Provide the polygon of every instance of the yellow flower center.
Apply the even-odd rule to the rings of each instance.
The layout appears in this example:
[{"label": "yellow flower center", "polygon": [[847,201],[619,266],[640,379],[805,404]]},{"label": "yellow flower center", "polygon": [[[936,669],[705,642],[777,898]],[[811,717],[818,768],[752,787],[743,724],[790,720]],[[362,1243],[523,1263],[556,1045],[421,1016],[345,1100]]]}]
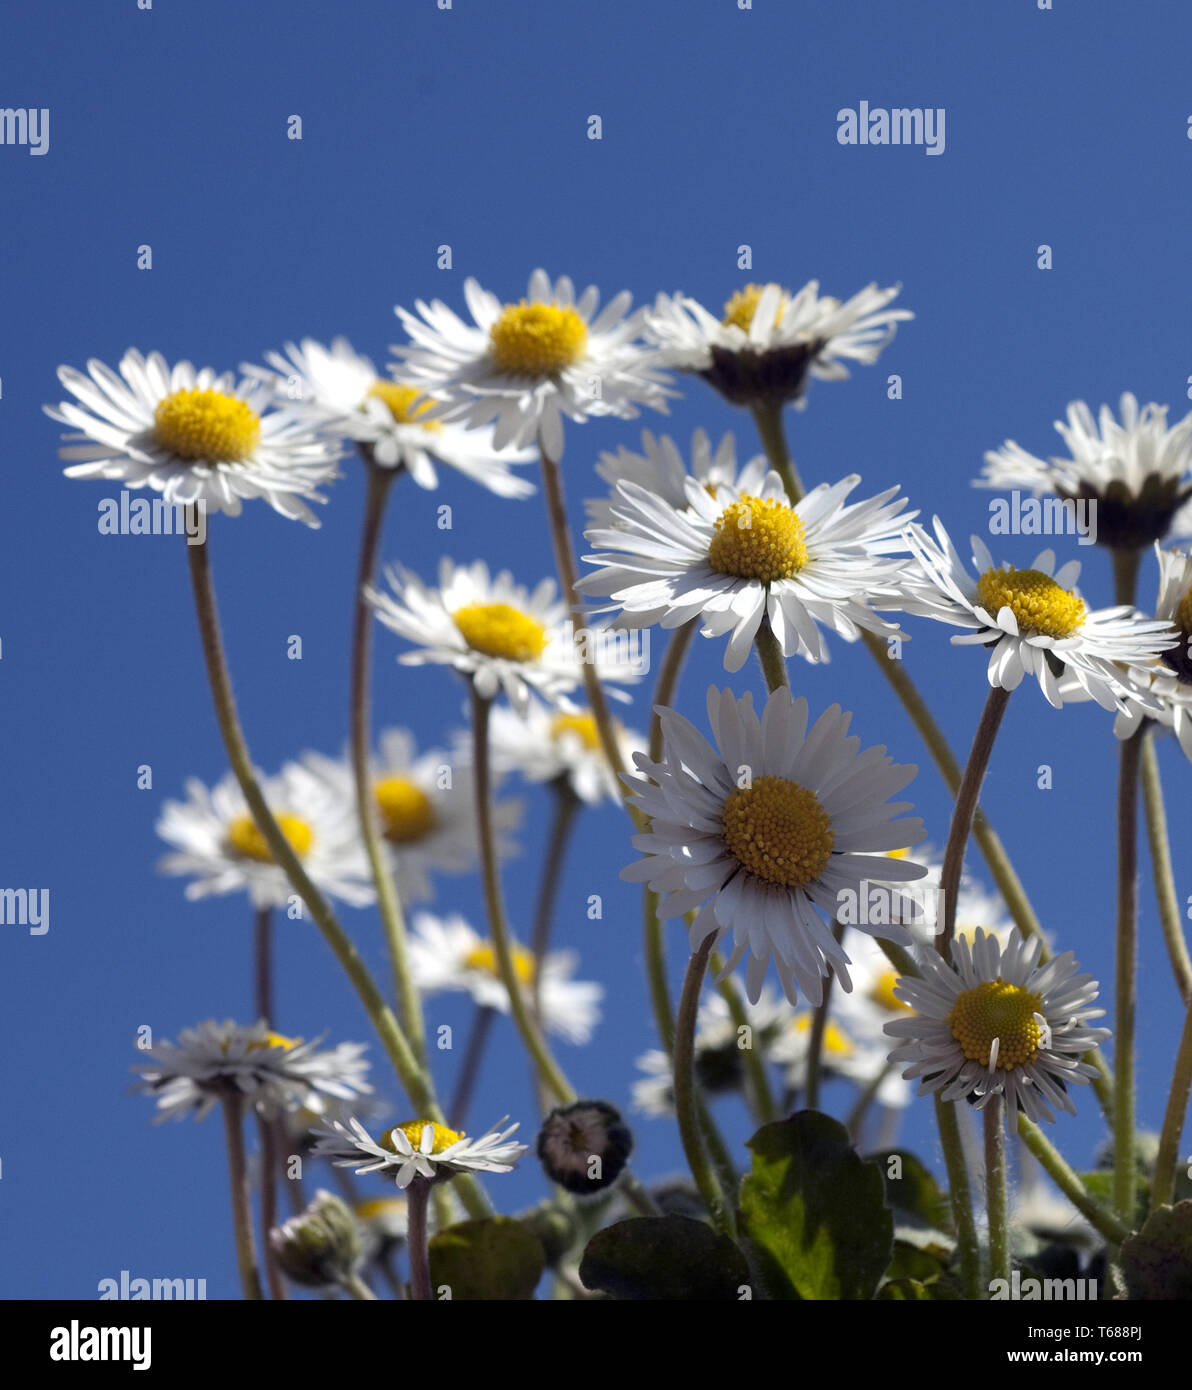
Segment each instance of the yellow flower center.
[{"label": "yellow flower center", "polygon": [[553,739],[558,740],[562,735],[570,733],[578,736],[584,748],[593,752],[598,751],[601,746],[599,734],[595,720],[591,713],[575,714],[559,713],[552,718],[551,733]]},{"label": "yellow flower center", "polygon": [[1192,635],[1192,587],[1190,587],[1181,600],[1174,615],[1174,625],[1186,635]]},{"label": "yellow flower center", "polygon": [[249,1043],[247,1050],[275,1048],[280,1048],[288,1052],[302,1043],[302,1038],[291,1038],[272,1031],[267,1031],[262,1039]]},{"label": "yellow flower center", "polygon": [[1050,577],[1033,569],[991,569],[982,574],[977,583],[977,592],[981,605],[995,617],[1002,607],[1010,607],[1022,635],[1044,635],[1058,639],[1066,638],[1080,628],[1086,614],[1086,607],[1082,600],[1071,592],[1063,589]]},{"label": "yellow flower center", "polygon": [[490,353],[498,369],[509,374],[548,377],[575,363],[583,354],[587,340],[587,325],[574,308],[523,301],[516,305],[507,305],[490,330]]},{"label": "yellow flower center", "polygon": [[392,1213],[401,1215],[406,1213],[407,1207],[406,1199],[401,1198],[377,1198],[356,1203],[353,1209],[356,1216],[362,1221],[367,1222]]},{"label": "yellow flower center", "polygon": [[[725,312],[721,323],[725,326],[736,326],[748,334],[760,299],[766,286],[750,283],[740,290],[734,292],[724,306]],[[781,294],[778,307],[772,327],[776,327],[789,303],[790,295],[784,290]]]},{"label": "yellow flower center", "polygon": [[[466,968],[485,972],[499,978],[499,968],[494,946],[487,942],[472,950],[465,958],[464,963]],[[522,986],[530,986],[534,981],[536,970],[536,961],[532,952],[518,945],[513,945],[514,972]]]},{"label": "yellow flower center", "polygon": [[765,881],[789,887],[803,886],[819,876],[827,864],[835,841],[830,818],[813,792],[790,780],[769,775],[756,779],[751,787],[735,789],[726,799],[721,813],[726,846],[744,868]]},{"label": "yellow flower center", "polygon": [[421,1144],[423,1131],[428,1126],[433,1129],[434,1136],[431,1154],[436,1155],[441,1153],[453,1144],[465,1137],[463,1132],[457,1132],[437,1123],[416,1120],[399,1125],[381,1135],[378,1142],[380,1147],[395,1153],[399,1151],[391,1135],[399,1130],[407,1139],[416,1152],[422,1152]]},{"label": "yellow flower center", "polygon": [[540,657],[547,644],[546,630],[536,620],[507,604],[472,604],[456,610],[453,616],[454,622],[470,648],[489,656],[520,662],[530,662]]},{"label": "yellow flower center", "polygon": [[[226,835],[228,848],[235,855],[262,863],[271,864],[275,862],[273,856],[265,839],[250,816],[242,815],[228,823]],[[303,859],[314,845],[314,831],[308,823],[300,818],[286,813],[275,813],[275,819],[283,835],[299,858]]]},{"label": "yellow flower center", "polygon": [[894,989],[900,978],[897,971],[890,969],[883,972],[878,978],[869,991],[869,998],[881,1007],[891,1012],[914,1012],[909,1006],[894,994]]},{"label": "yellow flower center", "polygon": [[232,462],[243,460],[255,450],[260,438],[260,418],[254,410],[240,399],[215,390],[188,388],[173,392],[158,403],[154,415],[154,437],[162,448],[184,459]]},{"label": "yellow flower center", "polygon": [[[850,1054],[854,1049],[851,1041],[837,1026],[833,1021],[828,1020],[824,1029],[822,1045],[824,1052],[842,1056]],[[795,1032],[801,1034],[809,1032],[813,1022],[813,1016],[809,1013],[796,1015],[792,1025]]]},{"label": "yellow flower center", "polygon": [[747,494],[724,510],[716,520],[708,555],[710,566],[720,573],[742,579],[751,579],[766,582],[794,577],[807,561],[804,524],[793,509],[778,499],[763,500]]},{"label": "yellow flower center", "polygon": [[910,852],[908,847],[886,851],[886,856],[892,859],[901,860],[906,858]]},{"label": "yellow flower center", "polygon": [[1034,1016],[1041,1008],[1041,996],[1027,992],[1023,987],[999,980],[987,981],[962,993],[957,999],[946,1019],[953,1036],[960,1045],[966,1058],[988,1067],[993,1039],[1000,1040],[995,1068],[1006,1071],[1026,1065],[1037,1056],[1044,1032]]},{"label": "yellow flower center", "polygon": [[374,783],[374,793],[381,816],[384,836],[393,843],[404,844],[424,839],[434,828],[436,821],[433,805],[423,789],[405,777],[390,777]]},{"label": "yellow flower center", "polygon": [[366,395],[380,399],[389,410],[395,421],[400,424],[418,424],[427,429],[437,430],[442,428],[442,422],[436,419],[419,418],[434,408],[434,402],[423,394],[418,388],[379,378],[369,388]]}]

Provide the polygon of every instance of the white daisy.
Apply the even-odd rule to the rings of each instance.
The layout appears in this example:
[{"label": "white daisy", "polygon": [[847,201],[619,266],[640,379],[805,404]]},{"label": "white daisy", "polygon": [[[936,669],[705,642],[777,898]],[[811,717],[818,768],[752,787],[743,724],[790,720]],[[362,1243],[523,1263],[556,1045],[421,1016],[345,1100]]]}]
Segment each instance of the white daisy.
[{"label": "white daisy", "polygon": [[727,483],[717,487],[715,498],[694,478],[685,482],[686,507],[679,509],[632,482],[618,483],[611,529],[590,528],[586,538],[604,550],[584,558],[600,568],[580,581],[581,591],[611,597],[622,614],[616,625],[659,623],[669,629],[701,616],[703,636],[730,634],[724,668],[734,672],[743,666],[762,620],[767,618],[785,656],[800,655],[813,662],[827,661],[829,653],[818,625],[825,625],[852,642],[861,627],[888,636],[900,631],[874,613],[862,595],[894,583],[906,560],[886,558],[910,517],[896,487],[866,501],[846,505],[845,500],[861,480],[857,474],[816,488],[791,507],[778,474],[769,472],[756,494],[740,494]]},{"label": "white daisy", "polygon": [[[398,660],[407,665],[446,664],[472,679],[480,696],[490,700],[503,690],[517,710],[526,710],[531,688],[549,701],[571,709],[567,694],[583,681],[580,657],[564,603],[557,601],[555,581],[546,578],[532,592],[515,583],[507,570],[492,577],[483,561],[460,567],[444,556],[440,563],[438,588],[425,585],[415,574],[395,564],[385,571],[392,595],[367,587],[365,594],[383,624],[417,646]],[[603,680],[628,680],[636,676],[631,664],[604,661],[605,644],[595,641],[591,647]]]},{"label": "white daisy", "polygon": [[336,1166],[353,1168],[358,1175],[377,1171],[394,1178],[398,1188],[405,1190],[416,1177],[430,1181],[447,1180],[460,1171],[509,1172],[527,1148],[508,1138],[519,1127],[517,1123],[498,1133],[499,1122],[475,1140],[435,1122],[416,1120],[388,1129],[375,1142],[358,1120],[352,1119],[347,1127],[335,1121],[315,1148]]},{"label": "white daisy", "polygon": [[128,488],[150,487],[171,504],[199,504],[207,511],[239,515],[244,499],[262,498],[283,515],[316,527],[320,524],[305,502],[325,500],[316,489],[337,477],[341,446],[290,411],[268,408],[276,403],[270,390],[259,382],[246,381],[237,386],[231,373],[223,374],[182,361],[170,367],[161,354],[129,350],[121,360],[119,376],[99,360],[88,361],[88,376],[67,366],[59,367],[59,381],[76,399],[44,408],[50,417],[72,428],[59,457],[84,461],[65,470],[67,477],[121,480]]},{"label": "white daisy", "polygon": [[727,431],[713,452],[707,433],[701,428],[693,433],[688,470],[675,440],[666,434],[657,439],[649,430],[642,433],[642,454],[621,446],[616,453],[602,452],[596,467],[596,473],[610,485],[611,495],[605,499],[590,499],[585,503],[589,520],[594,526],[605,527],[615,525],[613,508],[617,502],[616,485],[623,481],[636,483],[678,510],[687,509],[686,480],[692,476],[715,498],[721,485],[728,485],[738,493],[758,494],[770,467],[765,455],[757,454],[742,467],[737,466],[734,435]]},{"label": "white daisy", "polygon": [[[423,911],[414,918],[409,944],[411,974],[420,990],[428,996],[445,991],[466,991],[480,1007],[510,1012],[509,994],[499,972],[494,943],[476,933],[458,913],[441,919]],[[572,976],[578,962],[574,951],[548,952],[539,962],[531,950],[515,944],[513,950],[515,972],[526,993],[536,991],[544,1029],[576,1044],[587,1044],[599,1020],[603,987],[597,983],[574,980]]]},{"label": "white daisy", "polygon": [[[193,877],[184,894],[189,900],[246,891],[254,908],[284,907],[295,891],[254,823],[235,776],[229,772],[211,789],[194,777],[186,782],[187,801],[166,800],[155,828],[158,835],[176,850],[158,861],[159,872]],[[354,803],[341,789],[302,764],[287,763],[276,777],[258,777],[260,788],[280,828],[314,884],[325,894],[357,907],[372,904],[375,894],[370,871],[359,835]]]},{"label": "white daisy", "polygon": [[510,465],[532,460],[532,451],[494,451],[490,431],[467,429],[438,420],[434,413],[436,403],[419,388],[378,374],[371,359],[355,352],[346,337],[336,337],[329,349],[311,338],[303,339],[300,346],[287,342],[284,353],[265,353],[269,368],[244,363],[242,369],[249,377],[267,384],[282,401],[292,402],[320,425],[366,446],[375,462],[389,468],[404,466],[418,485],[428,490],[438,486],[437,463],[453,468],[500,496],[522,498],[535,493],[534,484],[510,472]]},{"label": "white daisy", "polygon": [[648,335],[659,345],[664,365],[699,375],[735,405],[782,404],[791,401],[802,408],[809,377],[836,381],[850,376],[843,358],[871,365],[894,335],[898,321],[914,317],[908,310],[885,308],[898,295],[900,286],[880,290],[872,283],[845,302],[818,293],[818,281],[811,281],[794,295],[776,283],[746,285],[726,302],[723,317],[718,319],[691,297],[659,295],[647,322]]},{"label": "white daisy", "polygon": [[951,639],[954,644],[976,644],[991,647],[987,675],[991,686],[1014,691],[1026,675],[1035,676],[1046,699],[1058,709],[1078,691],[1107,709],[1123,709],[1127,694],[1154,704],[1137,690],[1139,675],[1158,654],[1173,643],[1172,629],[1165,623],[1145,619],[1128,605],[1090,611],[1074,587],[1082,565],[1073,559],[1057,569],[1054,550],[1041,551],[1029,569],[995,568],[990,552],[978,536],[971,537],[975,578],[964,565],[938,517],[934,522],[938,545],[916,524],[907,529],[907,542],[918,565],[903,574],[900,609],[972,630]]},{"label": "white daisy", "polygon": [[918,1094],[939,1093],[944,1102],[968,1098],[979,1110],[995,1095],[1005,1095],[1012,1129],[1016,1131],[1019,1107],[1033,1121],[1056,1119],[1051,1107],[1075,1114],[1068,1088],[1098,1075],[1094,1066],[1078,1059],[1110,1037],[1109,1030],[1086,1026],[1087,1020],[1103,1016],[1104,1010],[1089,1007],[1098,994],[1098,984],[1087,974],[1080,974],[1073,953],[1065,952],[1040,966],[1036,963],[1041,944],[1037,937],[1025,942],[1016,929],[1005,946],[978,929],[971,945],[963,939],[954,941],[950,965],[933,949],[917,953],[923,977],[902,977],[895,993],[915,1012],[913,1017],[894,1020],[884,1027],[889,1036],[906,1039],[890,1053],[890,1061],[909,1064],[903,1074],[906,1079],[922,1078]]},{"label": "white daisy", "polygon": [[[593,715],[586,709],[573,712],[550,710],[532,698],[523,714],[503,706],[494,707],[490,721],[490,743],[493,768],[500,772],[517,772],[531,783],[552,783],[564,777],[573,796],[592,806],[605,799],[620,804],[620,788],[603,750]],[[615,731],[623,765],[631,764],[633,754],[647,746],[643,735],[616,724]]]},{"label": "white daisy", "polygon": [[135,1089],[157,1097],[158,1121],[192,1115],[199,1121],[224,1097],[239,1094],[252,1108],[267,1116],[300,1110],[326,1115],[330,1101],[351,1100],[372,1091],[365,1078],[369,1065],[362,1057],[366,1045],[348,1042],[320,1052],[317,1040],[291,1039],[270,1030],[264,1022],[248,1025],[210,1020],[182,1031],[176,1044],[165,1040],[145,1050],[149,1060],[132,1068],[142,1076]]},{"label": "white daisy", "polygon": [[[860,751],[860,739],[847,733],[851,715],[832,705],[808,731],[808,705],[783,686],[771,693],[759,720],[749,694],[739,699],[713,687],[708,691],[708,716],[717,744],[715,750],[686,719],[662,707],[663,755],[659,764],[637,754],[636,765],[654,784],[630,798],[652,821],[649,832],[632,837],[645,858],[622,871],[622,878],[647,883],[664,897],[659,909],[666,919],[700,908],[689,930],[693,952],[711,934],[733,937],[729,971],[748,953],[747,992],[756,1001],[772,954],[786,995],[794,1003],[796,984],[813,1004],[822,998],[822,979],[831,963],[844,989],[849,989],[848,959],[819,913],[834,919],[842,892],[858,893],[862,880],[878,876],[904,882],[924,876],[921,865],[884,858],[886,850],[920,842],[926,835],[920,819],[894,819],[910,805],[886,800],[910,782],[918,769],[892,763],[881,746]],[[908,939],[899,927],[873,929],[893,939]]]},{"label": "white daisy", "polygon": [[[412,733],[403,727],[383,730],[370,769],[379,822],[402,901],[408,903],[434,898],[431,876],[436,873],[459,875],[475,872],[480,859],[470,750],[461,739],[454,754],[433,747],[419,753]],[[349,755],[334,759],[310,752],[302,757],[303,764],[333,787],[346,804],[355,805],[355,781]],[[521,823],[523,804],[515,799],[494,800],[492,810],[497,855],[506,858],[519,852],[511,833]]]},{"label": "white daisy", "polygon": [[1066,422],[1054,422],[1068,449],[1068,456],[1044,460],[1026,451],[1012,440],[985,455],[985,467],[975,486],[1000,489],[1020,489],[1038,496],[1049,494],[1072,500],[1086,499],[1096,504],[1096,539],[1111,546],[1137,548],[1161,539],[1169,533],[1188,534],[1192,513],[1186,506],[1192,497],[1192,412],[1172,428],[1167,425],[1167,407],[1152,403],[1140,408],[1134,394],[1127,392],[1120,397],[1120,422],[1108,405],[1102,405],[1097,420],[1083,400],[1069,403]]},{"label": "white daisy", "polygon": [[440,418],[462,420],[469,428],[495,420],[494,447],[540,445],[548,457],[557,461],[563,454],[563,415],[577,422],[596,416],[636,417],[642,404],[666,411],[667,376],[657,368],[657,353],[638,342],[643,310],[626,317],[632,296],[626,291],[616,295],[598,315],[599,291],[590,285],[577,300],[571,280],[564,276],[553,283],[541,268],[530,276],[527,300],[506,305],[469,277],[463,289],[473,323],[469,326],[441,301],[416,301],[417,314],[395,309],[412,343],[392,348],[401,360],[394,373],[446,402]]},{"label": "white daisy", "polygon": [[1144,718],[1149,717],[1174,733],[1186,757],[1192,761],[1192,555],[1173,550],[1163,551],[1156,542],[1155,551],[1160,568],[1160,585],[1155,618],[1171,624],[1176,632],[1178,642],[1163,653],[1140,682],[1151,702],[1146,704],[1127,696],[1125,712],[1118,712],[1113,729],[1119,739],[1127,738],[1137,730]]}]

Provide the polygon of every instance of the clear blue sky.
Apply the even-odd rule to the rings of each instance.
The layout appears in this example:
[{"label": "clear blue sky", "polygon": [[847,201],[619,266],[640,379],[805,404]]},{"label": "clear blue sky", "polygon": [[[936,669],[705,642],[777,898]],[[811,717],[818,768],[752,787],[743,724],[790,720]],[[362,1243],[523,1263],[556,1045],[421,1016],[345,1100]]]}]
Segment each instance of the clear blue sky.
[{"label": "clear blue sky", "polygon": [[[6,779],[3,886],[51,889],[50,933],[0,927],[0,1053],[3,1069],[0,1295],[89,1297],[109,1274],[206,1277],[211,1297],[237,1293],[219,1120],[151,1129],[149,1101],[124,1094],[139,1024],[167,1037],[202,1017],[250,1016],[248,906],[237,898],[187,905],[180,882],[155,876],[157,810],[191,774],[212,782],[225,770],[199,654],[180,541],[98,535],[95,506],[112,487],[64,481],[43,403],[60,398],[54,368],[139,347],[230,369],[293,337],[345,334],[380,361],[400,334],[392,305],[438,295],[460,309],[465,276],[515,298],[534,265],[643,300],[680,288],[715,306],[739,285],[737,245],[753,246],[753,276],[846,296],[870,281],[898,283],[915,315],[880,361],[845,384],[816,384],[808,411],[790,418],[793,449],[808,482],[860,471],[866,495],[897,482],[962,538],[985,524],[988,494],[970,488],[984,451],[1011,436],[1039,454],[1059,445],[1050,425],[1071,398],[1115,401],[1124,388],[1183,413],[1189,372],[1189,16],[1181,3],[998,4],[778,3],[520,0],[303,5],[63,3],[8,7],[0,50],[0,105],[50,109],[49,153],[0,146],[6,233],[0,259],[2,665]],[[270,769],[306,747],[334,753],[345,739],[348,620],[363,480],[351,459],[315,534],[258,506],[213,526],[213,560],[242,712],[257,762]],[[1048,928],[1106,983],[1112,972],[1114,742],[1094,707],[1055,712],[1026,687],[1012,703],[985,797]],[[562,1055],[578,1086],[627,1105],[635,1055],[654,1043],[641,967],[638,895],[616,875],[631,854],[622,817],[609,807],[585,816],[567,870],[557,937],[609,991],[597,1042]],[[482,556],[533,583],[551,567],[540,502],[504,503],[449,475],[438,495],[404,487],[383,551],[429,574],[443,543],[433,508],[453,504],[455,558]],[[364,1038],[367,1025],[312,925],[291,924],[279,942],[280,1023],[290,1032]],[[854,730],[905,762],[926,760],[863,651],[834,642],[831,666],[793,671],[815,711],[838,699],[856,711]],[[1140,1121],[1158,1128],[1179,1021],[1149,886],[1143,886]],[[597,453],[653,429],[738,428],[746,457],[756,448],[745,421],[693,380],[671,417],[570,429],[566,481],[577,524]],[[982,659],[921,622],[906,655],[958,747],[967,747],[985,690]],[[463,690],[446,672],[399,670],[390,634],[378,632],[377,718],[438,739]],[[946,108],[947,152],[839,146],[836,111],[860,103]],[[525,1071],[504,1028],[473,1118],[533,1115]],[[1177,851],[1188,842],[1190,769],[1170,742],[1161,749]],[[670,1126],[637,1121],[638,1169],[649,1178],[680,1167]],[[1057,1138],[1082,1163],[1100,1138],[1097,1106],[1085,1090]],[[683,707],[702,720],[702,690],[721,673],[722,643],[701,643],[683,684]],[[926,764],[910,793],[942,843],[949,803]],[[533,1161],[491,1189],[506,1210],[544,1191]],[[444,880],[436,907],[481,916],[474,882]],[[902,1136],[935,1161],[929,1105],[920,1101]],[[1107,556],[1086,548],[1085,594],[1110,601]],[[533,878],[521,868],[506,877],[514,920],[526,922]],[[348,911],[363,951],[381,966],[375,917]],[[533,796],[524,844],[540,843],[546,798]],[[431,1022],[465,1023],[460,1003],[434,1002]],[[1035,542],[1012,536],[1000,554],[1027,565]],[[605,895],[605,920],[590,924],[582,909],[589,892]],[[303,634],[304,661],[285,660],[288,634]],[[1053,790],[1036,790],[1038,764],[1053,765]],[[887,373],[903,376],[903,399],[887,400]],[[454,269],[435,269],[439,244],[452,245]],[[1053,246],[1054,269],[1035,268],[1039,244]],[[292,113],[303,116],[303,141],[285,139]],[[1192,892],[1182,853],[1175,868],[1181,896]],[[142,763],[153,765],[153,791],[136,790]],[[603,141],[586,139],[589,115],[602,116]],[[135,266],[142,243],[153,246],[152,271]]]}]

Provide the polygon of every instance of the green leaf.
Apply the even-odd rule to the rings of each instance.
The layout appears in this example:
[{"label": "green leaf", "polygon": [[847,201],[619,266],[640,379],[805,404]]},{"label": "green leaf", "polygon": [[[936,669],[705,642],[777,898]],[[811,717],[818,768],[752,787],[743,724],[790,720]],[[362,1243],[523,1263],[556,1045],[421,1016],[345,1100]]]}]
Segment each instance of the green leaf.
[{"label": "green leaf", "polygon": [[1173,1206],[1162,1206],[1150,1215],[1140,1231],[1126,1239],[1121,1246],[1121,1258],[1129,1295],[1132,1300],[1192,1300],[1192,1201],[1182,1201]]},{"label": "green leaf", "polygon": [[952,1214],[949,1200],[925,1165],[911,1152],[892,1148],[872,1156],[882,1172],[886,1200],[900,1223],[950,1234],[952,1230]]},{"label": "green leaf", "polygon": [[[1079,1174],[1081,1181],[1089,1192],[1111,1210],[1116,1210],[1116,1203],[1114,1193],[1114,1173],[1106,1168]],[[1141,1228],[1146,1220],[1150,1205],[1150,1183],[1147,1175],[1135,1169],[1135,1209],[1132,1224],[1136,1229]]]},{"label": "green leaf", "polygon": [[618,1300],[733,1301],[753,1295],[740,1292],[751,1287],[747,1262],[735,1244],[701,1221],[678,1215],[626,1219],[597,1232],[588,1244],[579,1267],[579,1277],[587,1288],[605,1292]]},{"label": "green leaf", "polygon": [[884,1203],[882,1172],[876,1163],[862,1161],[851,1146],[844,1126],[821,1112],[803,1111],[784,1121],[763,1126],[748,1143],[753,1153],[752,1172],[742,1180],[740,1203],[741,1234],[763,1290],[774,1299],[871,1299],[892,1257],[893,1215]]},{"label": "green leaf", "polygon": [[516,1219],[499,1216],[457,1223],[431,1238],[429,1242],[431,1285],[436,1297],[444,1286],[449,1287],[451,1300],[488,1300],[519,1301],[530,1300],[546,1265],[545,1254],[540,1240]]}]

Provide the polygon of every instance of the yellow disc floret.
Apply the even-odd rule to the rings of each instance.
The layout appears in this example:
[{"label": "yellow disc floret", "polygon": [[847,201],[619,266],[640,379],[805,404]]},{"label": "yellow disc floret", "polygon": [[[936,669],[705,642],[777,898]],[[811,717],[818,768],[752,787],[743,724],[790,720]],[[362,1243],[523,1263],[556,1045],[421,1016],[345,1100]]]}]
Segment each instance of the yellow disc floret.
[{"label": "yellow disc floret", "polygon": [[[481,971],[499,978],[499,968],[494,946],[490,943],[486,942],[471,951],[464,959],[465,968]],[[536,971],[536,962],[533,953],[517,944],[512,947],[515,976],[524,987],[533,984]]]},{"label": "yellow disc floret", "polygon": [[[854,1044],[833,1021],[828,1020],[825,1025],[822,1041],[822,1048],[825,1054],[846,1056],[854,1051]],[[796,1016],[792,1025],[796,1034],[808,1033],[813,1023],[813,1014],[803,1013]]]},{"label": "yellow disc floret", "polygon": [[377,379],[365,394],[382,401],[398,424],[417,424],[425,428],[435,430],[443,428],[439,420],[420,418],[434,408],[434,402],[428,398],[417,388],[389,380]]},{"label": "yellow disc floret", "polygon": [[546,629],[530,616],[507,604],[471,604],[456,610],[453,615],[454,622],[470,648],[486,655],[519,662],[530,662],[540,657],[547,644]]},{"label": "yellow disc floret", "polygon": [[574,308],[522,301],[519,305],[507,305],[490,330],[490,354],[500,372],[537,377],[548,377],[577,362],[583,354],[587,341],[587,324]]},{"label": "yellow disc floret", "polygon": [[1035,1016],[1041,1009],[1042,997],[998,978],[965,991],[958,997],[946,1019],[952,1035],[959,1044],[966,1058],[988,1067],[993,1041],[999,1040],[995,1068],[1006,1071],[1029,1064],[1038,1054],[1045,1030]]},{"label": "yellow disc floret", "polygon": [[553,718],[551,724],[551,736],[556,740],[567,734],[576,735],[585,749],[594,752],[600,749],[601,741],[594,717],[591,713],[582,713],[576,714],[558,713]]},{"label": "yellow disc floret", "polygon": [[894,990],[899,981],[900,977],[896,970],[890,969],[883,972],[872,986],[869,992],[870,999],[881,1007],[891,1012],[913,1012],[910,1007],[895,994]]},{"label": "yellow disc floret", "polygon": [[835,841],[830,818],[813,792],[790,780],[772,775],[755,779],[751,787],[734,789],[723,803],[722,816],[725,845],[744,868],[763,880],[788,887],[802,886],[818,878],[827,864]]},{"label": "yellow disc floret", "polygon": [[1010,607],[1022,635],[1043,635],[1058,639],[1069,637],[1080,628],[1086,615],[1086,606],[1077,595],[1060,587],[1052,577],[1032,569],[990,569],[981,575],[977,583],[977,595],[982,606],[995,618],[1002,607]]},{"label": "yellow disc floret", "polygon": [[218,391],[206,389],[186,388],[172,393],[159,401],[154,414],[154,437],[160,447],[186,460],[204,460],[218,463],[242,461],[253,453],[260,439],[260,416],[242,400]]},{"label": "yellow disc floret", "polygon": [[395,776],[383,779],[374,784],[374,793],[381,817],[383,835],[393,843],[404,844],[423,839],[435,828],[436,819],[433,806],[425,791],[409,779]]},{"label": "yellow disc floret", "polygon": [[399,1131],[404,1135],[415,1152],[422,1152],[422,1132],[428,1127],[433,1130],[433,1143],[429,1153],[436,1156],[466,1136],[462,1133],[452,1130],[443,1125],[426,1121],[415,1120],[394,1127],[381,1135],[378,1142],[381,1147],[395,1153],[400,1152],[392,1136]]},{"label": "yellow disc floret", "polygon": [[[724,306],[725,312],[721,323],[725,326],[736,326],[748,334],[760,299],[766,286],[750,283],[740,290],[734,292]],[[791,297],[783,290],[772,327],[776,327],[787,307]]]},{"label": "yellow disc floret", "polygon": [[288,1052],[302,1043],[302,1038],[291,1038],[273,1031],[266,1031],[263,1038],[249,1043],[248,1050],[262,1050],[272,1048],[278,1048]]},{"label": "yellow disc floret", "polygon": [[[242,815],[232,820],[227,827],[226,836],[228,849],[235,855],[261,863],[271,864],[275,862],[268,844],[250,816]],[[314,831],[308,823],[300,818],[287,813],[275,813],[275,819],[283,835],[299,858],[303,859],[314,845]]]},{"label": "yellow disc floret", "polygon": [[794,577],[807,561],[804,523],[791,507],[777,499],[764,500],[744,494],[739,500],[727,507],[714,522],[714,533],[709,548],[708,558],[710,566],[720,573],[738,578],[765,582]]}]

